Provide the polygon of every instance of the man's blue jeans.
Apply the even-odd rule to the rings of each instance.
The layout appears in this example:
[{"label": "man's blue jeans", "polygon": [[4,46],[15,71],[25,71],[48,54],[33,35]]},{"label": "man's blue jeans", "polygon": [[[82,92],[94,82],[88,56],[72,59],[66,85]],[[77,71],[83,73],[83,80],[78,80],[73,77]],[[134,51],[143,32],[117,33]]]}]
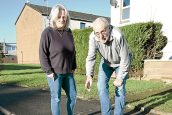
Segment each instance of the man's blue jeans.
[{"label": "man's blue jeans", "polygon": [[56,74],[56,77],[55,75],[54,79],[47,77],[49,88],[50,86],[51,100],[51,110],[53,115],[60,115],[60,109],[61,93],[61,89],[63,88],[66,94],[68,99],[67,102],[67,109],[68,115],[73,115],[74,113],[74,107],[76,103],[76,88],[75,81],[73,75],[74,74]]},{"label": "man's blue jeans", "polygon": [[[113,72],[114,70],[117,74],[119,66],[115,68],[111,67],[110,67],[102,60],[99,66],[98,83],[97,83],[99,95],[100,100],[101,108],[102,115],[111,115],[112,111],[111,113],[111,105],[109,95],[109,85],[108,83]],[[114,115],[123,115],[123,113],[125,105],[126,91],[125,87],[126,83],[126,79],[128,78],[128,74],[123,81],[123,85],[119,87],[114,87],[115,93],[115,106]]]}]

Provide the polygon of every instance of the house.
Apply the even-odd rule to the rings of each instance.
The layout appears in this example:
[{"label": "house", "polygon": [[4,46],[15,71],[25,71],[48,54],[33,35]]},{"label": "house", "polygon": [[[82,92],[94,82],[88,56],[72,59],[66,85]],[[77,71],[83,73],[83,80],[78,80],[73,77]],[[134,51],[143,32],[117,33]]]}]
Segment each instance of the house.
[{"label": "house", "polygon": [[16,43],[10,43],[0,42],[0,52],[4,54],[2,55],[16,55]]},{"label": "house", "polygon": [[2,57],[2,60],[0,60],[1,63],[1,61],[4,63],[17,63],[16,50],[16,43],[10,43],[0,42],[0,57]]},{"label": "house", "polygon": [[171,33],[172,25],[172,15],[169,13],[172,9],[170,2],[170,0],[163,0],[165,1],[159,0],[111,0],[110,2],[112,6],[111,7],[111,24],[117,26],[121,26],[134,23],[143,22],[153,21],[154,22],[159,22],[163,24],[162,30],[164,35],[166,36],[168,40],[167,44],[163,50],[163,56],[161,60],[145,60],[144,63],[144,70],[143,78],[146,80],[153,80],[153,79],[166,81],[167,82],[172,82],[172,74],[171,70],[172,66],[172,56],[172,31]]},{"label": "house", "polygon": [[[16,27],[16,35],[17,51],[17,55],[18,63],[28,64],[30,63],[35,64],[33,63],[38,64],[39,62],[39,53],[38,53],[40,38],[42,32],[45,27],[49,26],[49,19],[48,17],[50,13],[51,9],[50,7],[43,6],[26,3],[23,8],[15,23]],[[71,20],[70,28],[73,30],[74,29],[81,29],[89,27],[93,26],[92,25],[92,21],[96,19],[97,17],[101,17],[100,16],[91,14],[82,13],[73,11],[69,11],[70,16]],[[106,17],[109,21],[110,21],[110,18]]]},{"label": "house", "polygon": [[146,22],[150,21],[159,22],[163,24],[163,29],[162,27],[163,34],[167,37],[168,41],[168,42],[164,49],[163,50],[163,55],[162,59],[163,59],[167,60],[172,58],[172,31],[171,33],[172,25],[172,14],[171,16],[169,12],[172,11],[170,0],[163,0],[165,1],[159,0],[110,0],[111,5],[111,24],[117,26],[122,26],[128,24],[136,23],[141,22]]}]

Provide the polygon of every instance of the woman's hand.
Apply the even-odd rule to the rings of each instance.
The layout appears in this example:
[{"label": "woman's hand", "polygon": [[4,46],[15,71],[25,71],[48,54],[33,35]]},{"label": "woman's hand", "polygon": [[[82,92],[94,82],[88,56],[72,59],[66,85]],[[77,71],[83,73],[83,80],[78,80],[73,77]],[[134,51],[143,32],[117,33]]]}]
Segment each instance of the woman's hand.
[{"label": "woman's hand", "polygon": [[47,75],[47,77],[54,79],[54,73],[50,73],[52,74]]}]

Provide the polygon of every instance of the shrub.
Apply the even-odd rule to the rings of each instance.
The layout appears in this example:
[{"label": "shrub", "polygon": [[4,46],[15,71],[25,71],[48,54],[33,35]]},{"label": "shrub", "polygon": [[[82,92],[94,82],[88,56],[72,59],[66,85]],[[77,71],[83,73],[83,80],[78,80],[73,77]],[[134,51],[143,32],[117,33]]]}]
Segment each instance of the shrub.
[{"label": "shrub", "polygon": [[142,72],[145,58],[146,59],[154,59],[156,58],[156,54],[159,54],[162,49],[163,49],[167,42],[167,38],[164,36],[163,35],[161,30],[162,28],[162,24],[160,23],[149,22],[145,23],[138,23],[121,27],[121,29],[123,32],[127,40],[132,53],[133,58],[131,66],[131,70],[134,76],[138,77],[142,77],[143,72]]},{"label": "shrub", "polygon": [[[87,56],[88,50],[88,48],[89,36],[92,31],[92,29],[90,28],[86,28],[88,29],[81,29],[83,30],[78,29],[73,31],[74,38],[75,42],[76,50],[77,66],[77,68],[76,72],[80,73],[81,74],[85,74],[85,61]],[[95,74],[97,74],[98,67],[99,61],[96,61],[95,70]],[[97,59],[95,60],[99,60],[100,58],[99,54],[97,54]]]},{"label": "shrub", "polygon": [[2,70],[2,62],[3,54],[2,49],[3,47],[0,42],[0,70]]},{"label": "shrub", "polygon": [[3,45],[4,44],[0,43],[0,63],[2,63],[3,53]]}]

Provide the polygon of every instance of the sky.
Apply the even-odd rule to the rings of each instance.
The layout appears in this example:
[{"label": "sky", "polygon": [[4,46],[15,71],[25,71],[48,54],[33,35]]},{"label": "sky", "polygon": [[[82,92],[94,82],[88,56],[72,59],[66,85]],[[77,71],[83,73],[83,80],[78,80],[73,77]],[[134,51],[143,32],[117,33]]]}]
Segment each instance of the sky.
[{"label": "sky", "polygon": [[[0,42],[4,42],[4,41],[8,43],[16,43],[16,30],[15,23],[23,7],[27,0],[2,0],[0,6]],[[68,10],[92,14],[103,16],[107,16],[110,17],[110,0],[48,0],[48,6],[51,7],[57,4],[63,4]],[[46,6],[47,5],[47,1],[45,0],[28,0],[30,3],[38,5],[42,5]]]}]

